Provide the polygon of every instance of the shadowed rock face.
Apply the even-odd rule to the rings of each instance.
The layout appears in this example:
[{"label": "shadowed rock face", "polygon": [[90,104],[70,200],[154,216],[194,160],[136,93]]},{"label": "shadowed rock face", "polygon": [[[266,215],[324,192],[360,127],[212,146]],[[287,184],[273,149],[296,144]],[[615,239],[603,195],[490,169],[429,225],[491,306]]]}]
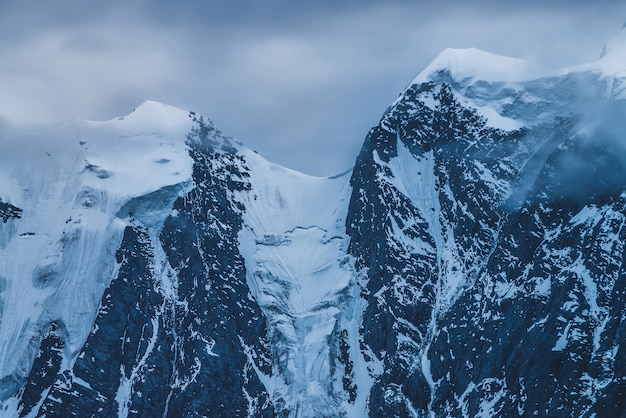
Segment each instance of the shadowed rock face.
[{"label": "shadowed rock face", "polygon": [[[622,343],[625,333],[626,156],[624,152],[624,106],[618,95],[620,85],[589,71],[516,83],[455,80],[444,71],[409,87],[368,134],[342,196],[331,195],[342,187],[324,187],[343,178],[311,179],[270,164],[217,131],[213,125],[194,114],[195,125],[186,139],[193,168],[191,182],[167,186],[124,203],[115,216],[125,225],[120,243],[111,251],[115,260],[114,278],[105,288],[88,338],[74,350],[68,325],[58,320],[43,322],[31,339],[33,363],[27,378],[7,377],[2,397],[14,399],[20,416],[162,416],[253,417],[556,416],[625,416],[626,362]],[[307,216],[330,205],[331,226],[308,222]],[[63,281],[40,268],[38,286],[44,290]],[[19,209],[0,201],[0,215],[19,219]],[[8,288],[0,276],[0,293]],[[165,168],[171,160],[156,159]]]},{"label": "shadowed rock face", "polygon": [[21,216],[22,209],[5,202],[0,199],[0,217],[4,221],[2,222],[7,223],[9,219],[19,219]]},{"label": "shadowed rock face", "polygon": [[[624,389],[620,348],[624,276],[624,211],[626,183],[622,136],[608,133],[619,119],[613,119],[591,134],[580,134],[580,115],[560,116],[561,111],[552,111],[553,118],[531,127],[507,132],[490,127],[486,119],[459,103],[463,86],[424,84],[409,89],[369,134],[352,175],[353,194],[346,226],[351,238],[350,250],[369,279],[363,295],[369,301],[363,317],[362,340],[384,366],[371,392],[370,416],[426,416],[432,412],[437,416],[563,416],[624,415],[624,403],[618,396]],[[546,80],[553,90],[571,89],[577,82],[569,87]],[[519,115],[524,111],[509,106],[508,111]],[[548,97],[554,93],[544,86]]]},{"label": "shadowed rock face", "polygon": [[138,220],[149,217],[149,211],[163,211],[156,203],[163,200],[161,194],[152,194],[157,202],[137,206],[135,210],[145,209],[143,213],[135,212],[116,254],[118,273],[105,292],[92,331],[72,366],[68,368],[58,353],[64,346],[54,327],[42,341],[40,351],[21,397],[21,415],[25,416],[37,405],[41,416],[113,416],[120,414],[134,416],[272,416],[272,406],[268,395],[255,370],[270,374],[264,318],[249,295],[243,263],[237,247],[237,233],[241,225],[241,209],[232,198],[233,191],[247,187],[243,175],[245,169],[239,156],[207,149],[190,151],[194,161],[194,189],[177,198],[157,236]]}]

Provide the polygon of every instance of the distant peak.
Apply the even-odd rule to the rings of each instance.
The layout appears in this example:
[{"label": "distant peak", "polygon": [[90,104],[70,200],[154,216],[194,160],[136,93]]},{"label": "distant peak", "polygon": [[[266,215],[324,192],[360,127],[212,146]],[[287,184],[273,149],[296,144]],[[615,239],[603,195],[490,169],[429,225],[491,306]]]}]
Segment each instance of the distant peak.
[{"label": "distant peak", "polygon": [[165,107],[169,107],[169,106],[163,103],[156,101],[150,100],[146,100],[143,102],[135,108],[135,110],[141,108],[149,108],[154,107],[152,108]]},{"label": "distant peak", "polygon": [[188,114],[189,112],[179,108],[175,107],[156,101],[146,100],[135,108],[133,110],[128,116],[135,114],[142,114],[149,113],[153,114],[174,113],[183,113]]},{"label": "distant peak", "polygon": [[413,83],[420,83],[432,80],[440,73],[447,73],[456,81],[463,81],[469,79],[480,80],[492,82],[499,81],[518,81],[530,79],[534,73],[532,66],[522,59],[507,57],[494,54],[475,48],[459,49],[448,48],[441,52],[426,69],[420,73]]},{"label": "distant peak", "polygon": [[599,60],[593,63],[578,67],[582,69],[592,69],[601,71],[606,76],[616,76],[623,77],[626,73],[626,24],[624,24],[620,30],[604,45]]},{"label": "distant peak", "polygon": [[624,58],[624,54],[626,53],[626,23],[624,23],[620,30],[605,44],[600,55],[600,59],[602,59],[609,55],[614,55],[618,54],[621,55],[622,59],[626,61]]},{"label": "distant peak", "polygon": [[156,101],[152,101],[148,100],[143,102],[138,106],[129,114],[116,120],[134,124],[159,126],[163,127],[174,126],[182,124],[190,124],[189,116],[190,112],[176,107],[167,105]]}]

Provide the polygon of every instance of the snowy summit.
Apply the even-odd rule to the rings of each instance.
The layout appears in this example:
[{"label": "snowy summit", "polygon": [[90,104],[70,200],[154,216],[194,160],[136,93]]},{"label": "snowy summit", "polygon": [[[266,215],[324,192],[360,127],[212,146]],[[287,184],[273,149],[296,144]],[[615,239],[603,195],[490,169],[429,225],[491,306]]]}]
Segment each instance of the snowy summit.
[{"label": "snowy summit", "polygon": [[471,80],[476,80],[492,82],[501,81],[521,81],[531,79],[536,76],[537,70],[527,62],[521,59],[506,57],[486,52],[476,48],[458,49],[448,48],[441,52],[415,79],[412,84],[417,84],[436,79],[437,75],[441,73],[446,73],[454,80],[460,82]]}]

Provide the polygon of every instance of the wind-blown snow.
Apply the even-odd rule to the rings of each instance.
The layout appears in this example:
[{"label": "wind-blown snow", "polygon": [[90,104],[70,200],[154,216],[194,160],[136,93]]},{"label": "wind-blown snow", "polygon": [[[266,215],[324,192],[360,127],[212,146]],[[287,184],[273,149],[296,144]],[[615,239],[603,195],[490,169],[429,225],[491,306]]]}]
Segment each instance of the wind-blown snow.
[{"label": "wind-blown snow", "polygon": [[[590,71],[599,73],[602,77],[609,78],[622,78],[626,77],[626,23],[620,31],[613,36],[605,45],[598,60],[594,62],[573,67],[565,68],[558,72],[559,75],[575,72],[579,72]],[[622,96],[624,99],[626,96]]]},{"label": "wind-blown snow", "polygon": [[609,40],[603,49],[598,65],[603,69],[605,73],[618,75],[622,76],[626,76],[626,23],[619,32],[614,37]]},{"label": "wind-blown snow", "polygon": [[448,72],[452,79],[460,82],[470,79],[490,82],[503,81],[513,82],[533,79],[539,73],[527,62],[520,59],[501,56],[483,51],[475,48],[459,49],[448,48],[443,51],[413,80],[412,84],[417,84],[429,81],[440,72]]}]

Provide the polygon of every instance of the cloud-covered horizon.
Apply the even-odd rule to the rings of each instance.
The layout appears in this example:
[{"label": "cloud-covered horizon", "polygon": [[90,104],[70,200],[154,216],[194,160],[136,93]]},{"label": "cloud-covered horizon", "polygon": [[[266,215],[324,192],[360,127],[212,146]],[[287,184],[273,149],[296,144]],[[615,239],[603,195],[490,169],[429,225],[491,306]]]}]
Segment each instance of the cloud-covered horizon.
[{"label": "cloud-covered horizon", "polygon": [[144,100],[155,100],[202,113],[229,135],[234,136],[272,161],[313,175],[330,175],[350,167],[367,132],[407,84],[445,47],[476,47],[498,54],[523,58],[548,68],[559,68],[597,60],[603,45],[626,21],[626,5],[611,0],[592,3],[555,1],[546,6],[536,0],[520,5],[504,5],[494,0],[471,3],[450,2],[446,5],[404,0],[383,2],[351,0],[338,5],[326,0],[299,5],[285,0],[219,2],[195,0],[175,3],[151,1],[92,3],[63,0],[53,4],[39,0],[26,2],[0,1],[0,131],[15,127],[34,127],[59,124],[75,118],[103,120],[126,114]]}]

